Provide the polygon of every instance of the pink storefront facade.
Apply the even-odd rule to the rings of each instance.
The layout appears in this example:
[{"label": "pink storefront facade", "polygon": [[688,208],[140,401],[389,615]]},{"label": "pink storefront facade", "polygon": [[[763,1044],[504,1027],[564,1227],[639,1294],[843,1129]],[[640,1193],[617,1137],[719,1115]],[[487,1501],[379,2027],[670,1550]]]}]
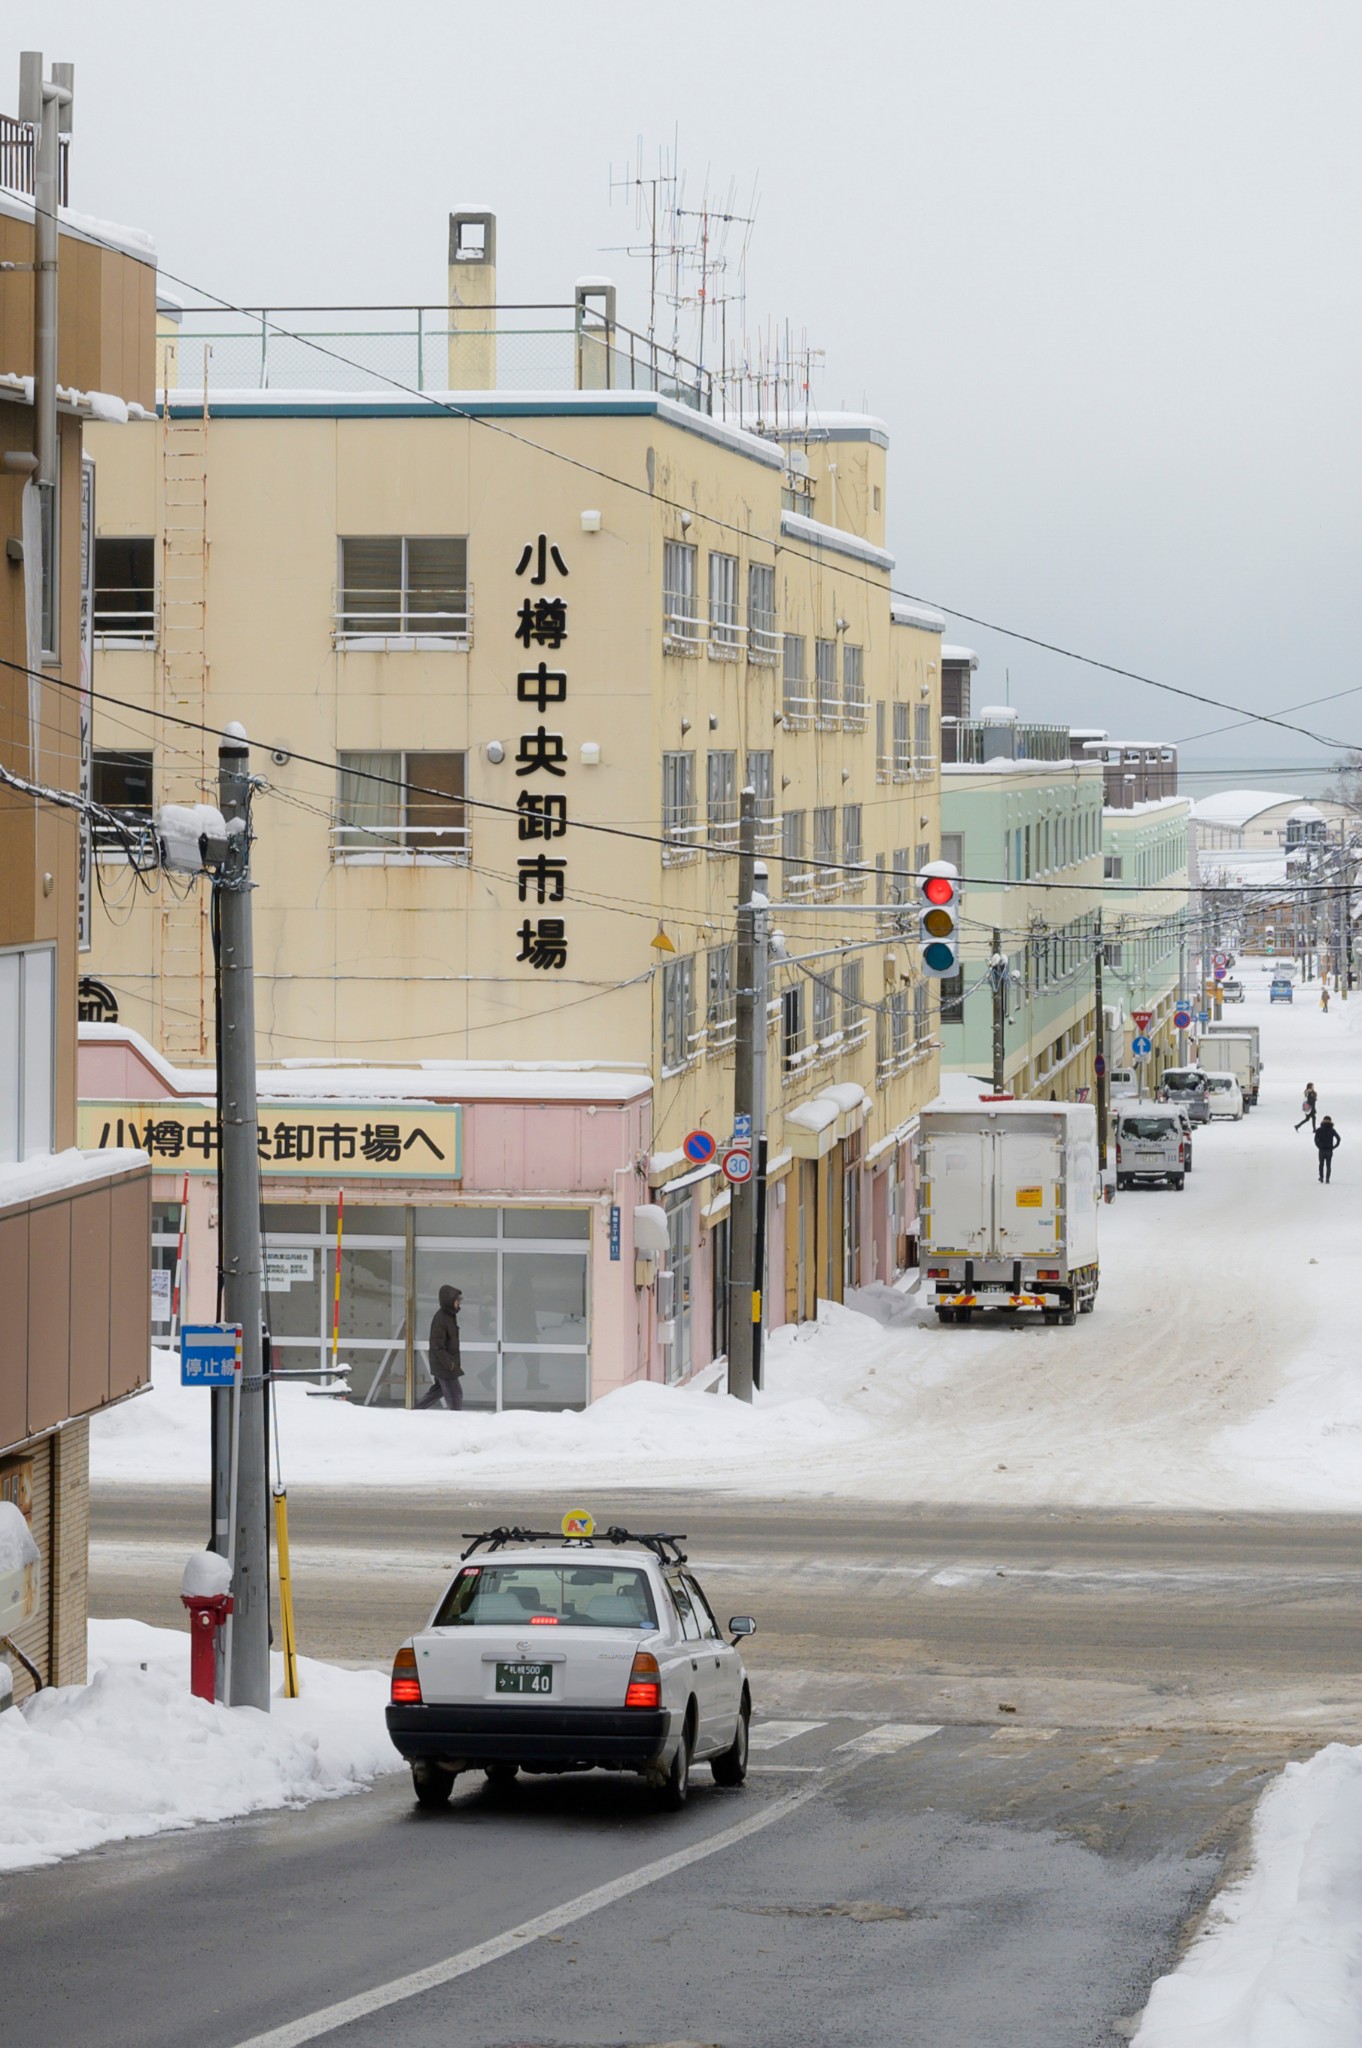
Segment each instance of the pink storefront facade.
[{"label": "pink storefront facade", "polygon": [[[650,1198],[647,1176],[652,1134],[651,1082],[645,1073],[571,1065],[526,1067],[427,1062],[412,1068],[286,1067],[259,1073],[261,1189],[267,1316],[278,1363],[322,1366],[335,1353],[350,1369],[351,1398],[379,1405],[411,1405],[429,1387],[425,1337],[443,1284],[461,1288],[465,1400],[469,1408],[579,1408],[631,1380],[685,1378],[712,1355],[697,1296],[685,1305],[695,1337],[688,1372],[674,1368],[676,1303],[664,1212]],[[153,1335],[165,1345],[184,1322],[211,1322],[217,1314],[217,1194],[213,1075],[172,1067],[137,1034],[119,1025],[80,1027],[80,1144],[90,1150],[138,1144],[153,1160]],[[334,1324],[338,1226],[340,1276],[338,1333]]]}]

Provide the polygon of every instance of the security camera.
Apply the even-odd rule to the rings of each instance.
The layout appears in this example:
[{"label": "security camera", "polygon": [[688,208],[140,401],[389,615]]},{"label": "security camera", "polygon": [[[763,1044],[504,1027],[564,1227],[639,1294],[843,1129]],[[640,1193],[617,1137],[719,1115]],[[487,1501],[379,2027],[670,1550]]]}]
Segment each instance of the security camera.
[{"label": "security camera", "polygon": [[290,752],[283,748],[274,748],[271,752],[271,759],[276,766],[282,766],[287,764],[291,758]]}]

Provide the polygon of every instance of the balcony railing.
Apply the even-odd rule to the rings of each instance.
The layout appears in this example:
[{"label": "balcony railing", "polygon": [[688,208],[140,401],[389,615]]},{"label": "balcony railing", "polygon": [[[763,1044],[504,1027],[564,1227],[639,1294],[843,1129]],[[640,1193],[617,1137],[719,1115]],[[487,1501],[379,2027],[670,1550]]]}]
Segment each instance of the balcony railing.
[{"label": "balcony railing", "polygon": [[395,640],[423,647],[428,645],[466,649],[471,645],[471,590],[405,593],[389,590],[341,589],[336,594],[332,639],[339,648],[387,647]]},{"label": "balcony railing", "polygon": [[156,631],[155,590],[125,586],[97,587],[94,592],[93,633],[106,646],[150,647],[155,645]]},{"label": "balcony railing", "polygon": [[[1002,725],[960,720],[954,723],[955,752],[952,758],[943,745],[943,751],[958,764],[977,765],[995,758],[1037,761],[1069,762],[1070,756],[1069,727],[1062,725],[1012,724]],[[990,742],[986,752],[986,736]]]},{"label": "balcony railing", "polygon": [[[32,124],[20,121],[11,116],[0,114],[0,186],[31,196],[35,194],[35,167],[36,131]],[[58,203],[63,206],[69,205],[69,137],[60,137],[59,146]]]},{"label": "balcony railing", "polygon": [[425,394],[456,390],[555,391],[651,391],[706,414],[714,412],[712,375],[672,348],[571,305],[505,304],[450,309],[447,305],[281,306],[238,310],[188,309],[160,332],[164,384],[173,392],[255,389],[370,391],[385,384]]},{"label": "balcony railing", "polygon": [[415,864],[468,865],[471,853],[471,831],[467,825],[444,827],[421,824],[368,826],[340,821],[332,827],[331,840],[334,861],[348,865],[411,865]]},{"label": "balcony railing", "polygon": [[694,861],[698,856],[697,840],[703,829],[696,819],[693,806],[664,815],[662,822],[662,834],[665,842],[662,853],[662,866],[677,866]]}]

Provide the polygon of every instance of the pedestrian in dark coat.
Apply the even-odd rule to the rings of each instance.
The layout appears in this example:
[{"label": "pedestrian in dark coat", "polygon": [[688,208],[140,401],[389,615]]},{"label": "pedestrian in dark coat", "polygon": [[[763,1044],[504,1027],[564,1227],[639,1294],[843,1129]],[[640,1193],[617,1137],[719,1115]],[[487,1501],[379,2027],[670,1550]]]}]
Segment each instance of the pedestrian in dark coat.
[{"label": "pedestrian in dark coat", "polygon": [[1315,1134],[1314,1141],[1319,1159],[1319,1178],[1321,1182],[1331,1182],[1332,1158],[1341,1141],[1340,1135],[1333,1124],[1330,1116],[1324,1115]]},{"label": "pedestrian in dark coat", "polygon": [[1316,1128],[1317,1094],[1314,1084],[1311,1082],[1306,1084],[1303,1102],[1303,1116],[1294,1128],[1298,1130],[1308,1121],[1313,1132]]},{"label": "pedestrian in dark coat", "polygon": [[416,1405],[422,1409],[437,1405],[442,1398],[448,1410],[460,1410],[463,1405],[462,1372],[458,1316],[462,1297],[459,1288],[447,1285],[439,1289],[439,1306],[430,1326],[428,1345],[428,1356],[433,1385]]}]

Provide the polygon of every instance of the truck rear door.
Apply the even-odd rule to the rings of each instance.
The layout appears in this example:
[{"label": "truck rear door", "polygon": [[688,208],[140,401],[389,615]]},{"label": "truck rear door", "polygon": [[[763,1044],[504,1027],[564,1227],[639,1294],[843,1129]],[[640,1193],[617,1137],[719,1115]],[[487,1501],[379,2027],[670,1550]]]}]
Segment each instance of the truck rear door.
[{"label": "truck rear door", "polygon": [[990,1131],[976,1127],[956,1130],[934,1127],[926,1136],[923,1148],[923,1177],[925,1185],[925,1247],[930,1251],[984,1257],[991,1252],[991,1179],[992,1139]]},{"label": "truck rear door", "polygon": [[1063,1160],[1058,1127],[1037,1119],[1036,1123],[1000,1122],[996,1132],[997,1158],[996,1178],[999,1255],[1013,1259],[1053,1255],[1059,1250],[1060,1236],[1056,1208],[1062,1201]]}]

